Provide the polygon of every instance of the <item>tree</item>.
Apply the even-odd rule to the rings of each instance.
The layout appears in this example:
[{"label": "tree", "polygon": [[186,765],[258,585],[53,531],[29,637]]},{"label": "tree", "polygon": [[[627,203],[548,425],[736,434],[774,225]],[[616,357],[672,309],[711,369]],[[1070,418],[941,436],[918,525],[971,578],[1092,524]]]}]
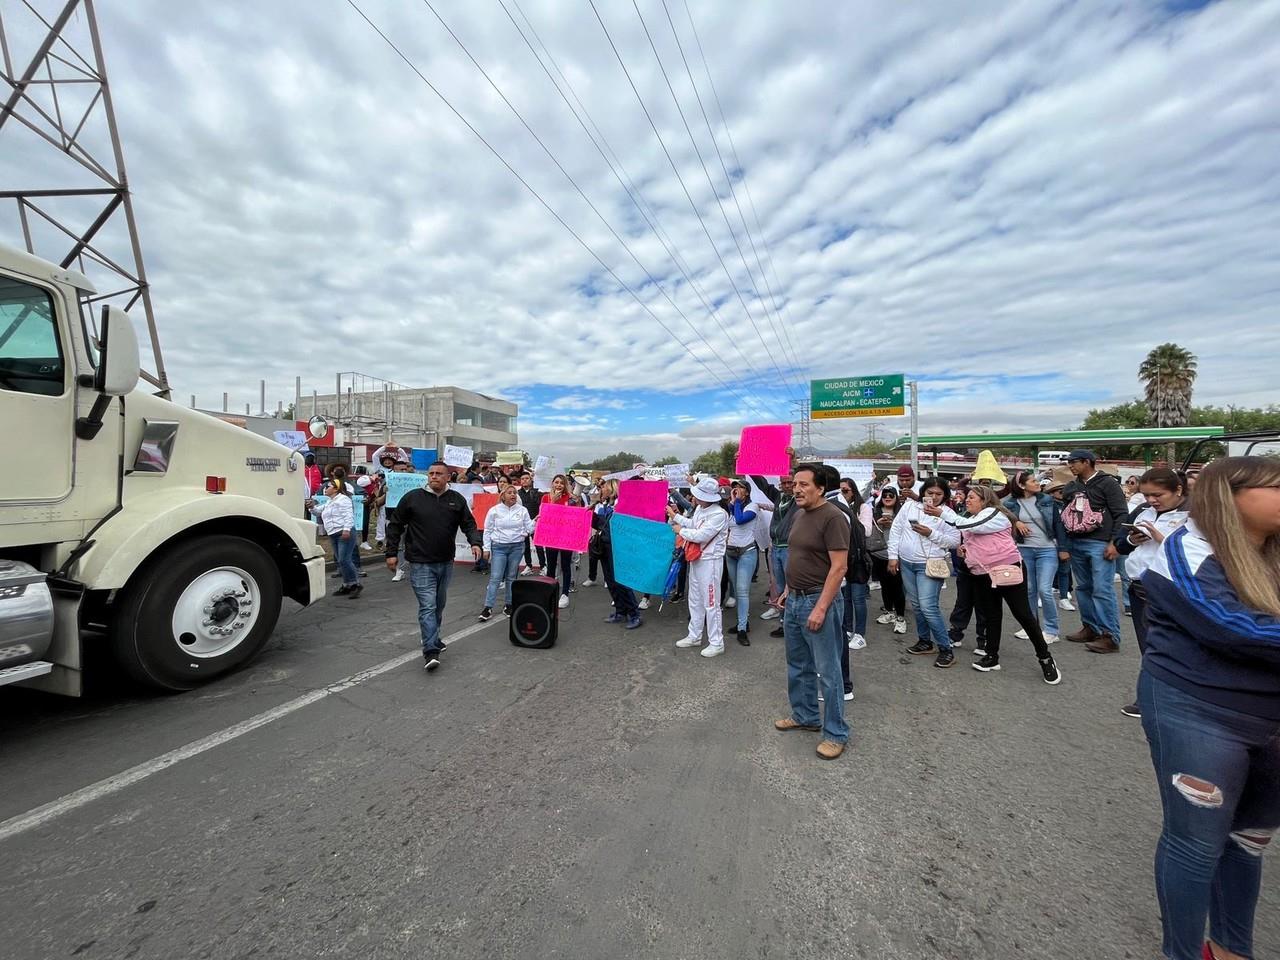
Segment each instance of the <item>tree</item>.
[{"label": "tree", "polygon": [[869,457],[876,457],[889,453],[891,449],[890,445],[878,440],[868,439],[858,444],[847,447],[844,454],[846,458]]},{"label": "tree", "polygon": [[[1280,405],[1272,405],[1262,408],[1254,408],[1206,406],[1190,408],[1185,426],[1222,426],[1228,433],[1274,431],[1280,432]],[[1136,399],[1108,408],[1090,410],[1079,430],[1140,428],[1150,426],[1151,420],[1145,401]],[[1142,445],[1128,446],[1098,446],[1095,451],[1104,459],[1140,460],[1143,456]],[[1184,443],[1171,450],[1166,449],[1166,462],[1177,464],[1191,449],[1191,443]],[[1224,451],[1222,445],[1212,444],[1201,448],[1206,456],[1221,455]]]},{"label": "tree", "polygon": [[691,462],[690,467],[694,473],[709,473],[718,476],[724,476],[731,475],[736,472],[736,461],[739,448],[739,441],[730,441],[725,443],[717,450],[710,450],[700,455]]},{"label": "tree", "polygon": [[[1156,427],[1178,427],[1187,425],[1190,417],[1193,387],[1197,374],[1197,358],[1189,351],[1171,342],[1154,347],[1138,367],[1138,378],[1143,382],[1146,404]],[[1167,449],[1166,461],[1172,464],[1174,457],[1174,444],[1170,443]]]},{"label": "tree", "polygon": [[658,467],[672,465],[682,462],[676,456],[667,456],[653,462],[650,466]]},{"label": "tree", "polygon": [[631,469],[635,464],[645,462],[643,455],[624,451],[601,458],[588,463],[575,463],[572,469],[599,470],[610,473],[617,472]]}]

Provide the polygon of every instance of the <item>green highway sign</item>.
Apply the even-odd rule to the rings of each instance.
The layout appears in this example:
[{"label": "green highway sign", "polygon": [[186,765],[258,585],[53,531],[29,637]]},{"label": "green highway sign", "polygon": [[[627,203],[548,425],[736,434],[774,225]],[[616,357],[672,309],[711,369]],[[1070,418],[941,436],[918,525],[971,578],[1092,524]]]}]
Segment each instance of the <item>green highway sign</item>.
[{"label": "green highway sign", "polygon": [[904,374],[854,377],[811,381],[810,419],[826,419],[860,417],[904,416],[906,398]]}]

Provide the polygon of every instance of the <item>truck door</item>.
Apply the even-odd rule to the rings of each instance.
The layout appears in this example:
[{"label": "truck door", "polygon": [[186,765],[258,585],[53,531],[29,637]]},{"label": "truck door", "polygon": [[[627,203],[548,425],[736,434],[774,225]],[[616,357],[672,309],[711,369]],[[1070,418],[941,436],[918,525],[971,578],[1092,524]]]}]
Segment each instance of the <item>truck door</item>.
[{"label": "truck door", "polygon": [[69,345],[60,328],[52,292],[25,280],[0,274],[0,423],[5,424],[6,469],[0,470],[0,503],[20,501],[63,501],[71,492],[73,477],[75,394],[70,378]]}]

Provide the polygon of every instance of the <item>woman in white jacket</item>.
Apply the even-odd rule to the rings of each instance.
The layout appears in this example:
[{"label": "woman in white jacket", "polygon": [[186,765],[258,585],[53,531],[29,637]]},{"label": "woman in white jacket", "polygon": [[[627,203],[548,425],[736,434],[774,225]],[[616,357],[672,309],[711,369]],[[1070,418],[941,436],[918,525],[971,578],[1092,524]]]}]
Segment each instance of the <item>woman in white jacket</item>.
[{"label": "woman in white jacket", "polygon": [[945,502],[949,493],[946,483],[937,477],[925,480],[918,494],[920,500],[906,500],[894,519],[888,538],[888,569],[901,574],[906,596],[915,613],[917,640],[907,653],[922,656],[937,653],[934,666],[949,669],[955,661],[952,645],[939,603],[940,590],[950,574],[950,550],[960,545],[961,535],[940,516],[931,516],[924,511],[926,506],[937,508]]},{"label": "woman in white jacket", "polygon": [[504,614],[511,616],[512,586],[518,575],[526,537],[532,534],[535,525],[526,508],[519,500],[517,487],[508,484],[501,493],[499,503],[493,506],[486,515],[483,536],[484,558],[491,561],[490,574],[483,608],[478,619],[483,623],[491,618],[499,584],[505,583],[505,599]]},{"label": "woman in white jacket", "polygon": [[704,627],[708,646],[700,652],[703,657],[714,657],[724,652],[720,588],[730,516],[721,504],[719,485],[714,477],[704,477],[690,490],[697,505],[692,517],[683,517],[672,507],[668,506],[668,518],[679,534],[690,545],[696,544],[701,553],[698,559],[689,564],[688,585],[688,600],[690,619],[687,636],[676,643],[676,647],[687,648],[701,646]]},{"label": "woman in white jacket", "polygon": [[355,561],[356,538],[354,532],[354,509],[349,490],[342,479],[336,477],[330,479],[323,490],[329,501],[320,507],[312,506],[312,512],[320,521],[331,542],[336,564],[344,585],[335,591],[335,595],[358,596],[362,590]]}]

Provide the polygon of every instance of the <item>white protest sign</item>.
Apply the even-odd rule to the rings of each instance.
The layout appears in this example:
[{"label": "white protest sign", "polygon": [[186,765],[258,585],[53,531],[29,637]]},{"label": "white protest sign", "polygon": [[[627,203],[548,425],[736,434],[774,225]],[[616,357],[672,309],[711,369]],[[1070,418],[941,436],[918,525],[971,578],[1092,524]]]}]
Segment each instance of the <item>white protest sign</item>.
[{"label": "white protest sign", "polygon": [[306,445],[308,441],[308,436],[306,432],[302,431],[296,431],[282,430],[273,432],[273,436],[276,442],[284,446],[291,448],[300,448]]},{"label": "white protest sign", "polygon": [[691,471],[688,463],[678,463],[663,466],[664,476],[671,488],[682,487],[688,485],[688,477]]},{"label": "white protest sign", "polygon": [[538,456],[535,461],[534,470],[534,485],[536,489],[546,492],[550,492],[553,479],[558,471],[558,463],[556,457]]},{"label": "white protest sign", "polygon": [[874,478],[874,466],[871,461],[863,459],[828,459],[823,462],[834,468],[842,478],[850,478],[860,490],[866,487]]},{"label": "white protest sign", "polygon": [[474,450],[469,447],[446,444],[444,448],[443,461],[447,466],[465,468],[470,467],[474,460]]},{"label": "white protest sign", "polygon": [[625,470],[605,475],[601,479],[602,481],[613,480],[624,480],[633,479],[640,476],[646,470],[642,467],[638,467],[630,470]]}]

